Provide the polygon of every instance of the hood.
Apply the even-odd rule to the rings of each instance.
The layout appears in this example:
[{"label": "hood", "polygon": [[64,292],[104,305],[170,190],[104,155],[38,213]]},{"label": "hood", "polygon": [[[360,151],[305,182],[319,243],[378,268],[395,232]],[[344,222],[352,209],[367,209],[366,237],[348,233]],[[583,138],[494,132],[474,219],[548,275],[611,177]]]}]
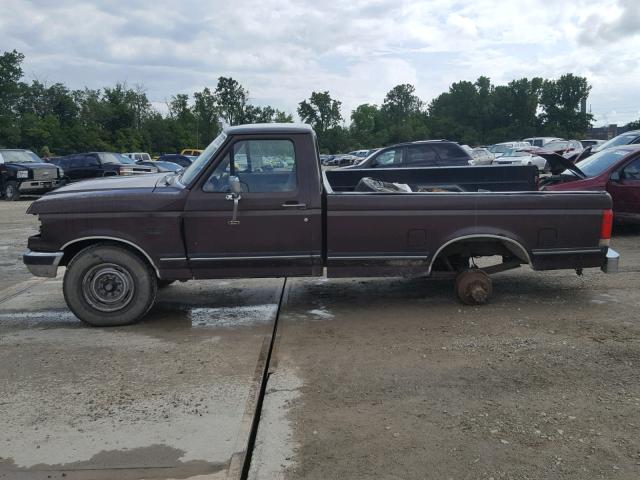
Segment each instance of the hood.
[{"label": "hood", "polygon": [[559,174],[568,169],[575,173],[580,179],[586,178],[586,175],[575,165],[568,159],[556,153],[550,152],[538,151],[534,153],[540,157],[544,158],[547,162],[551,174],[555,175]]},{"label": "hood", "polygon": [[32,214],[53,214],[133,212],[147,212],[165,210],[181,210],[188,191],[181,186],[173,184],[167,185],[164,179],[171,174],[161,173],[157,174],[138,175],[122,177],[118,176],[99,179],[82,181],[59,188],[44,195],[32,203],[26,213]]},{"label": "hood", "polygon": [[125,176],[112,176],[95,179],[76,182],[57,189],[51,194],[61,194],[77,192],[85,192],[122,189],[154,189],[159,182],[168,175],[165,172],[158,174],[152,174]]},{"label": "hood", "polygon": [[41,170],[57,170],[56,166],[52,164],[41,162],[27,162],[23,163],[13,162],[5,162],[4,165],[22,169]]}]

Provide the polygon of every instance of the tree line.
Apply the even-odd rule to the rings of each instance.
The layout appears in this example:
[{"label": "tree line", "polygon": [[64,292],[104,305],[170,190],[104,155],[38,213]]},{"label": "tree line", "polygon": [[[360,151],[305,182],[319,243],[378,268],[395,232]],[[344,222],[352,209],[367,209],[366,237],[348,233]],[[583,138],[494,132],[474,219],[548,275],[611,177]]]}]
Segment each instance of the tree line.
[{"label": "tree line", "polygon": [[[214,89],[206,88],[191,95],[177,93],[167,101],[167,113],[163,114],[153,107],[142,87],[119,83],[112,87],[72,90],[60,83],[46,85],[36,80],[28,83],[23,80],[22,64],[24,55],[14,50],[0,55],[0,147],[28,148],[44,156],[83,151],[146,151],[152,153],[176,152],[183,148],[203,148],[219,133],[223,125],[250,123],[293,122],[293,115],[269,106],[256,106],[251,103],[248,90],[232,77],[220,77]],[[380,104],[363,104],[356,107],[346,120],[342,115],[340,101],[332,97],[328,91],[314,92],[297,106],[297,114],[302,121],[311,124],[317,132],[321,151],[330,153],[382,146],[400,142],[431,138],[444,138],[472,145],[484,144],[539,135],[583,138],[593,117],[583,109],[591,88],[586,78],[567,73],[558,79],[524,78],[501,85],[493,85],[489,78],[482,76],[474,82],[464,81],[453,83],[448,90],[427,103],[417,96],[413,85],[403,84],[393,87]]]}]

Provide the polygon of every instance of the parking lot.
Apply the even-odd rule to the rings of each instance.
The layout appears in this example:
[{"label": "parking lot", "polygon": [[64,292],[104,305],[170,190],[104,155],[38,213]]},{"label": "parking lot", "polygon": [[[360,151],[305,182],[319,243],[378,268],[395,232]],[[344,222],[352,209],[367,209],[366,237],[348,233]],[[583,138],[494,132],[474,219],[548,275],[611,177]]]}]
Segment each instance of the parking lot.
[{"label": "parking lot", "polygon": [[0,478],[242,478],[372,478],[499,479],[556,478],[569,479],[602,478],[637,479],[640,475],[640,290],[640,228],[617,228],[612,245],[622,256],[621,273],[609,276],[590,269],[580,278],[570,271],[534,273],[527,267],[494,276],[494,301],[483,307],[462,306],[455,298],[451,282],[422,279],[310,279],[188,282],[174,285],[160,292],[158,304],[142,323],[129,327],[98,329],[85,327],[65,308],[60,279],[33,279],[20,262],[27,236],[37,229],[36,218],[24,216],[29,201],[0,203],[1,240],[0,309]]}]

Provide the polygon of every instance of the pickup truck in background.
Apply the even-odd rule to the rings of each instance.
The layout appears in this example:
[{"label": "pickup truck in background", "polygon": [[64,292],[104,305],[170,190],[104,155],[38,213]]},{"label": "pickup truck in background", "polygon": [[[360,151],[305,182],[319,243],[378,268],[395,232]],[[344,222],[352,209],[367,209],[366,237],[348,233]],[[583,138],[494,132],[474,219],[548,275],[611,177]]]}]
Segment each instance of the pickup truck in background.
[{"label": "pickup truck in background", "polygon": [[[535,270],[601,268],[608,273],[617,270],[618,254],[608,248],[612,221],[611,198],[606,192],[538,192],[538,168],[530,166],[347,169],[321,172],[315,133],[308,125],[265,124],[227,127],[190,166],[180,174],[155,174],[80,182],[59,189],[34,202],[27,212],[40,216],[40,233],[29,238],[24,261],[34,275],[54,277],[59,266],[66,266],[62,288],[68,305],[76,316],[90,325],[103,326],[131,324],[144,316],[154,303],[158,288],[177,280],[228,278],[307,276],[350,277],[375,276],[436,276],[454,279],[457,296],[468,305],[486,303],[492,292],[490,274],[529,264]],[[485,269],[475,268],[473,258],[490,256],[498,260]]]},{"label": "pickup truck in background", "polygon": [[0,149],[0,198],[9,201],[18,200],[21,194],[40,194],[53,190],[63,184],[63,173],[62,169],[44,162],[32,151],[20,149]]},{"label": "pickup truck in background", "polygon": [[122,176],[151,173],[155,170],[143,165],[138,165],[134,162],[127,164],[123,163],[123,155],[111,152],[86,152],[88,153],[73,154],[60,157],[50,161],[65,171],[65,179],[71,182],[82,180],[121,175]]}]

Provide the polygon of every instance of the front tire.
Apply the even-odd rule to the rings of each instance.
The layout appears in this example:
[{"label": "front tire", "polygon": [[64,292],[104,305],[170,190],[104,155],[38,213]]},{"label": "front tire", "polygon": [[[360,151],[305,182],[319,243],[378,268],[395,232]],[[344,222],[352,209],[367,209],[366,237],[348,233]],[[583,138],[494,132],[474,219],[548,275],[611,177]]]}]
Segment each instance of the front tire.
[{"label": "front tire", "polygon": [[129,325],[140,320],[154,304],[157,292],[157,283],[155,273],[148,263],[138,255],[125,248],[107,244],[100,244],[84,248],[69,262],[64,276],[63,289],[65,300],[72,312],[82,321],[92,326],[104,327]]},{"label": "front tire", "polygon": [[5,183],[5,184],[2,190],[2,196],[5,200],[10,201],[15,201],[19,199],[20,195],[18,182],[14,181],[9,181]]}]

